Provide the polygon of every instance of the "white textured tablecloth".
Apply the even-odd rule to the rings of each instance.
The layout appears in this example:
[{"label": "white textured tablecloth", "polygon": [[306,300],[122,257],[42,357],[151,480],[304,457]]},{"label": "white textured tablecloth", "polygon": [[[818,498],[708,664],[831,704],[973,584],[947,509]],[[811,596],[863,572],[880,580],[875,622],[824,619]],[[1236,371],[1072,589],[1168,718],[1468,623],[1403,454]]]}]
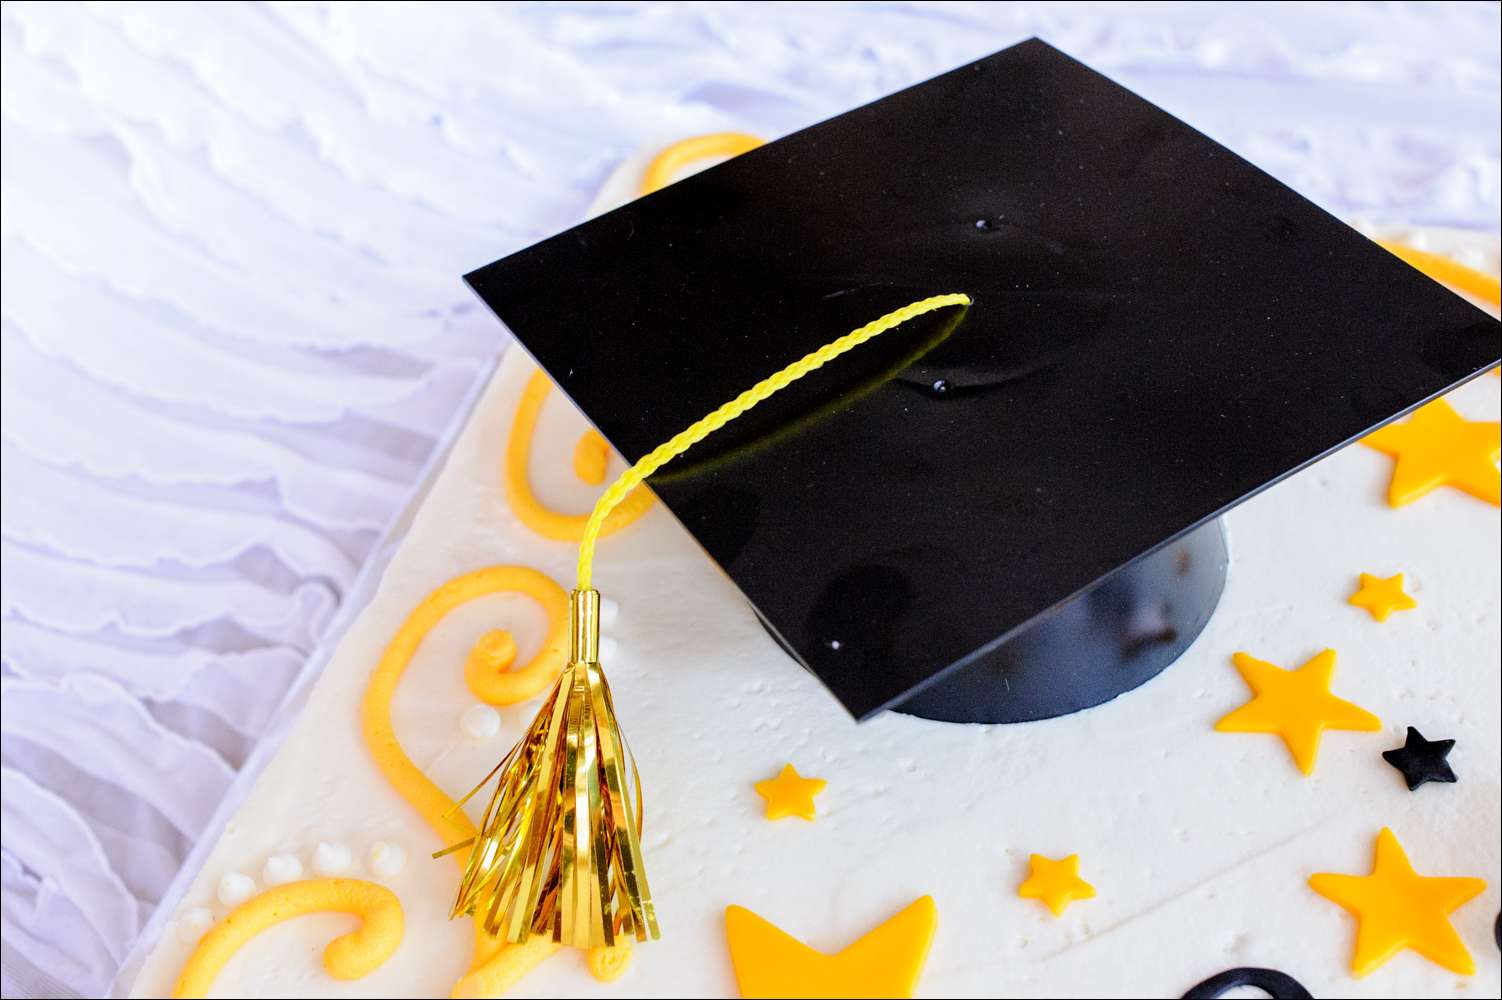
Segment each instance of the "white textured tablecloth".
[{"label": "white textured tablecloth", "polygon": [[574,222],[611,166],[640,145],[728,127],[774,137],[1035,33],[1114,76],[1344,216],[1498,230],[1499,211],[1499,18],[1496,4],[1195,6],[1149,4],[553,5],[95,5],[8,3],[3,6],[3,366],[3,550],[3,995],[101,994],[288,693],[503,340],[457,276]]}]

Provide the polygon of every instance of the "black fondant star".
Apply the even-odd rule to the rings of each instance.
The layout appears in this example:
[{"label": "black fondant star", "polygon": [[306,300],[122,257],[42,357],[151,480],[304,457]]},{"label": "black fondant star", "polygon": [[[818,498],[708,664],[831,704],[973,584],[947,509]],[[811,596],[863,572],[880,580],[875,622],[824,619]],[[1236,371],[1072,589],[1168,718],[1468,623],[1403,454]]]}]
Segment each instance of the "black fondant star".
[{"label": "black fondant star", "polygon": [[1429,781],[1448,783],[1455,783],[1458,779],[1446,759],[1456,742],[1452,739],[1431,741],[1425,739],[1416,728],[1408,726],[1405,746],[1383,752],[1383,758],[1402,773],[1410,792]]}]

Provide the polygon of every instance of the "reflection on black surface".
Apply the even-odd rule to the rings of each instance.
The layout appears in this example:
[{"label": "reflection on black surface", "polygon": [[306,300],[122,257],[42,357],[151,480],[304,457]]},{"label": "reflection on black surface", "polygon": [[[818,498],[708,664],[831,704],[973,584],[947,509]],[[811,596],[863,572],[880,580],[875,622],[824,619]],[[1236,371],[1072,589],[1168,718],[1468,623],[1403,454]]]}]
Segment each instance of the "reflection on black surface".
[{"label": "reflection on black surface", "polygon": [[[769,399],[650,478],[653,485],[695,478],[755,451],[766,449],[802,432],[822,417],[850,407],[866,394],[901,376],[951,335],[963,322],[969,308],[954,308],[934,317],[921,317],[910,322],[914,327],[932,326],[931,332],[917,334],[899,327],[839,358],[824,376],[827,381],[837,378],[848,385],[811,393],[805,386],[793,387]],[[874,374],[862,373],[863,368],[878,367]],[[853,355],[864,355],[858,364]]]}]

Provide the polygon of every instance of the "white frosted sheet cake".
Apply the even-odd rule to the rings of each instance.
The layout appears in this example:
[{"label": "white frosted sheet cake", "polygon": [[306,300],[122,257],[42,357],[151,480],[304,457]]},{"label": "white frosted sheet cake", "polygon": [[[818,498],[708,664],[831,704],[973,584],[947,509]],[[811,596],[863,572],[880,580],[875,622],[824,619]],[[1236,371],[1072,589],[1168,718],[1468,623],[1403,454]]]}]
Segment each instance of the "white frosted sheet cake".
[{"label": "white frosted sheet cake", "polygon": [[[1384,502],[1393,459],[1360,445],[1349,447],[1248,502],[1226,518],[1233,558],[1225,594],[1208,627],[1182,659],[1142,688],[1077,715],[1020,725],[953,725],[889,713],[860,726],[767,636],[743,598],[660,504],[602,545],[596,584],[620,609],[606,624],[606,667],[647,790],[643,842],[663,938],[634,948],[628,969],[613,983],[598,982],[578,951],[556,953],[511,986],[510,996],[730,996],[738,988],[726,943],[726,906],[743,905],[814,948],[834,953],[920,896],[932,895],[939,917],[918,995],[1177,996],[1211,975],[1239,965],[1282,969],[1318,996],[1498,996],[1499,868],[1499,510],[1449,488],[1399,510]],[[289,877],[333,874],[383,885],[399,899],[405,926],[394,955],[359,980],[337,980],[323,967],[323,947],[357,925],[349,914],[320,913],[280,922],[247,941],[216,976],[211,996],[447,996],[471,966],[472,923],[448,918],[460,871],[453,859],[429,857],[446,844],[379,772],[362,733],[361,703],[381,655],[409,613],[444,582],[489,565],[527,566],[571,587],[576,547],[541,537],[518,520],[503,490],[503,461],[512,422],[534,366],[520,350],[508,350],[367,607],[344,636],[292,730],[177,901],[131,988],[132,996],[169,996],[197,941],[240,900]],[[543,641],[545,616],[530,597],[493,594],[452,610],[424,637],[394,693],[393,727],[408,756],[447,795],[460,796],[495,764],[533,716],[537,699],[488,713],[466,687],[463,667],[474,643],[493,628],[511,631],[524,664]],[[1312,872],[1368,873],[1378,830],[1391,828],[1420,874],[1482,877],[1488,887],[1449,917],[1477,967],[1468,977],[1406,950],[1361,980],[1349,971],[1356,920],[1307,884]],[[1251,697],[1230,658],[1237,650],[1290,669],[1328,648],[1338,651],[1332,691],[1381,718],[1380,732],[1327,732],[1312,776],[1303,777],[1276,736],[1215,732],[1214,723]],[[554,509],[584,513],[600,489],[577,478],[570,457],[587,423],[557,391],[544,404],[533,441],[530,485]],[[1057,916],[1018,893],[1032,855],[1074,855],[1097,894]],[[1410,724],[1431,739],[1454,739],[1457,782],[1410,790],[1379,754],[1400,745]],[[755,786],[788,764],[828,782],[815,821],[768,821]],[[1403,574],[1417,606],[1380,623],[1347,602],[1360,573]],[[1459,233],[1401,234],[1496,273],[1496,242]],[[1466,419],[1498,420],[1499,379],[1485,375],[1448,397]],[[602,197],[602,208],[629,195],[642,164],[633,161]]]}]

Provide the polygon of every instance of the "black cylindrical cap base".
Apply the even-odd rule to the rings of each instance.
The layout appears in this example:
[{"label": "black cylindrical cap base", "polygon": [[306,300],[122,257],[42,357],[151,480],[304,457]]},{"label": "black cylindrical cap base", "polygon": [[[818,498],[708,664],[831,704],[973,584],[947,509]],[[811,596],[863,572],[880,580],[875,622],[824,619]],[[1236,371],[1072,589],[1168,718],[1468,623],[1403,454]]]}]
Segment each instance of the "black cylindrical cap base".
[{"label": "black cylindrical cap base", "polygon": [[896,707],[896,711],[941,721],[991,723],[1024,722],[1072,713],[1104,702],[1139,686],[1165,669],[1189,647],[1207,623],[1223,591],[1228,563],[1224,531],[1216,519],[1118,572],[1090,590],[1078,595],[974,662],[932,684]]}]

